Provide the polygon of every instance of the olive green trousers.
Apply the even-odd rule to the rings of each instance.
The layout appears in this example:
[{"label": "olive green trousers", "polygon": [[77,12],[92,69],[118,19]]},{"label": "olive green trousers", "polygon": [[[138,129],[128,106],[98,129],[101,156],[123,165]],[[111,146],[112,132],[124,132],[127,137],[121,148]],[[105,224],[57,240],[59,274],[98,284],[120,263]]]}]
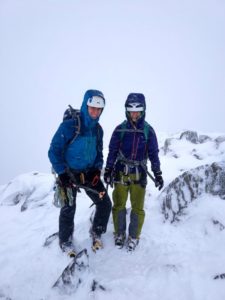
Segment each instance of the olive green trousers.
[{"label": "olive green trousers", "polygon": [[[128,196],[130,196],[131,208],[130,218],[128,230],[128,234],[133,238],[139,239],[143,225],[145,217],[144,205],[145,193],[145,188],[139,184],[133,183],[132,184],[132,180],[135,180],[135,173],[128,176],[122,175],[120,178],[125,184],[119,183],[115,183],[115,185],[112,196],[113,200],[113,206],[112,211],[114,226],[115,235],[126,234],[126,216],[127,212],[126,207],[126,203],[128,199]],[[131,184],[126,184],[129,180],[131,180]]]}]

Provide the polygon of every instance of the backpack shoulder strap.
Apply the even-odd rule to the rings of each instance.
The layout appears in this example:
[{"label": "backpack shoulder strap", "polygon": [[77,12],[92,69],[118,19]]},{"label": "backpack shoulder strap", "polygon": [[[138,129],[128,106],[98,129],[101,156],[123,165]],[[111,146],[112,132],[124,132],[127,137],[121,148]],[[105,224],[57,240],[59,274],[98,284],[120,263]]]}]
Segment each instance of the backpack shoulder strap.
[{"label": "backpack shoulder strap", "polygon": [[125,132],[143,132],[145,137],[146,143],[148,142],[149,138],[149,134],[151,126],[145,121],[144,124],[144,129],[142,130],[132,130],[132,129],[130,130],[126,128],[127,123],[126,119],[120,126],[120,127],[121,128],[116,131],[120,132],[120,141],[122,141],[124,136]]},{"label": "backpack shoulder strap", "polygon": [[121,125],[120,132],[120,141],[122,141],[126,130],[127,121],[125,119]]},{"label": "backpack shoulder strap", "polygon": [[149,138],[149,134],[151,127],[145,120],[144,125],[144,134],[146,142],[148,142]]}]

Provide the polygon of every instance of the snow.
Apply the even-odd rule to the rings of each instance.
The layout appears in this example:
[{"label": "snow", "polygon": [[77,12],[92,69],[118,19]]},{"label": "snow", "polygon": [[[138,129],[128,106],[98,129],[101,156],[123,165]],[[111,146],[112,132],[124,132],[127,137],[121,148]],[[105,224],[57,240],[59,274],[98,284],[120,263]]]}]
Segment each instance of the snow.
[{"label": "snow", "polygon": [[[87,248],[89,256],[89,269],[85,276],[85,281],[71,295],[51,288],[54,283],[71,259],[62,254],[56,239],[47,247],[43,247],[46,238],[58,230],[58,223],[59,209],[52,204],[54,192],[54,175],[35,172],[19,175],[9,183],[0,187],[0,234],[1,238],[0,249],[0,299],[25,300],[50,300],[95,299],[99,300],[132,299],[170,300],[174,299],[185,300],[225,300],[225,294],[224,279],[214,280],[215,275],[225,273],[225,202],[221,198],[204,193],[188,205],[179,221],[172,223],[165,220],[162,210],[159,191],[155,189],[150,179],[147,186],[145,206],[146,217],[140,242],[135,252],[129,254],[125,249],[119,250],[114,247],[112,217],[110,217],[107,233],[103,236],[104,248],[95,254],[91,250],[91,242],[89,236],[89,218],[94,208],[90,208],[91,202],[84,192],[79,193],[77,200],[77,210],[75,220],[75,243],[79,249]],[[165,139],[169,137],[173,139],[170,147],[171,151],[165,154],[161,148],[160,155],[165,185],[184,172],[198,166],[215,162],[224,161],[225,145],[223,141],[216,146],[215,140],[219,135],[209,134],[212,140],[201,144],[194,144],[185,140],[179,140],[179,135],[170,135],[163,133],[159,139],[160,147],[163,147]],[[90,285],[93,279],[106,288],[106,292],[100,289],[91,292]],[[129,218],[130,207],[129,200],[127,204]],[[201,159],[194,157],[197,152]],[[177,159],[170,153],[177,154]],[[104,152],[106,158],[107,148]]]}]

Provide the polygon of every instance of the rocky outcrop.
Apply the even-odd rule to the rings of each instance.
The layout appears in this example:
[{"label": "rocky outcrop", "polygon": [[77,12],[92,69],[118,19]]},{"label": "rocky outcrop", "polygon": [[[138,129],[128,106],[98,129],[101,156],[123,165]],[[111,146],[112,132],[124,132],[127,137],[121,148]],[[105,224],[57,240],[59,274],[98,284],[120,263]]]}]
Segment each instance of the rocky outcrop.
[{"label": "rocky outcrop", "polygon": [[184,131],[182,134],[181,132],[180,139],[185,139],[189,141],[194,144],[203,143],[208,142],[206,141],[210,141],[213,139],[211,138],[207,135],[197,135],[199,134],[195,131],[191,131],[187,130],[189,131]]},{"label": "rocky outcrop", "polygon": [[179,141],[185,140],[193,144],[194,149],[193,147],[192,153],[195,158],[201,160],[203,156],[199,153],[197,153],[196,147],[197,149],[199,145],[208,142],[212,142],[217,150],[219,148],[221,144],[225,142],[225,136],[219,136],[216,138],[212,138],[207,135],[198,135],[197,131],[192,131],[188,130],[183,132],[182,132],[178,138],[172,137],[166,139],[162,148],[161,149],[164,154],[164,155],[168,155],[175,158],[179,158],[180,156],[178,152],[177,154],[176,147],[179,143]]},{"label": "rocky outcrop", "polygon": [[199,135],[198,139],[199,143],[204,143],[208,141],[211,141],[213,139],[206,135]]},{"label": "rocky outcrop", "polygon": [[225,161],[218,163],[214,163],[210,165],[204,165],[190,170],[185,172],[170,183],[162,192],[159,197],[162,202],[162,210],[165,218],[173,222],[176,220],[179,220],[179,217],[183,212],[187,205],[204,193],[210,194],[214,196],[218,196],[222,199],[225,199]]},{"label": "rocky outcrop", "polygon": [[219,136],[215,139],[216,147],[217,148],[219,148],[220,144],[224,142],[225,142],[225,136]]},{"label": "rocky outcrop", "polygon": [[170,147],[172,144],[173,140],[176,140],[173,138],[167,138],[164,143],[163,150],[163,151],[165,155],[172,152],[171,148]]},{"label": "rocky outcrop", "polygon": [[185,139],[191,142],[192,143],[196,144],[199,143],[198,136],[197,132],[193,131],[186,131],[182,133],[180,137],[180,139]]}]

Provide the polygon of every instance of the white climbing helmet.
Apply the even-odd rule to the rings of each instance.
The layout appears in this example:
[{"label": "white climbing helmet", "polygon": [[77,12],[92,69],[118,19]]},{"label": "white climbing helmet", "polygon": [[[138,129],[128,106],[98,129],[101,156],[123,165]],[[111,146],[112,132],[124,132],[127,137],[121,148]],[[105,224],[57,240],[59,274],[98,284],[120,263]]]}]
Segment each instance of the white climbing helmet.
[{"label": "white climbing helmet", "polygon": [[105,105],[105,101],[102,97],[98,96],[92,96],[92,97],[88,99],[87,104],[87,105],[92,107],[101,108],[103,109]]}]

